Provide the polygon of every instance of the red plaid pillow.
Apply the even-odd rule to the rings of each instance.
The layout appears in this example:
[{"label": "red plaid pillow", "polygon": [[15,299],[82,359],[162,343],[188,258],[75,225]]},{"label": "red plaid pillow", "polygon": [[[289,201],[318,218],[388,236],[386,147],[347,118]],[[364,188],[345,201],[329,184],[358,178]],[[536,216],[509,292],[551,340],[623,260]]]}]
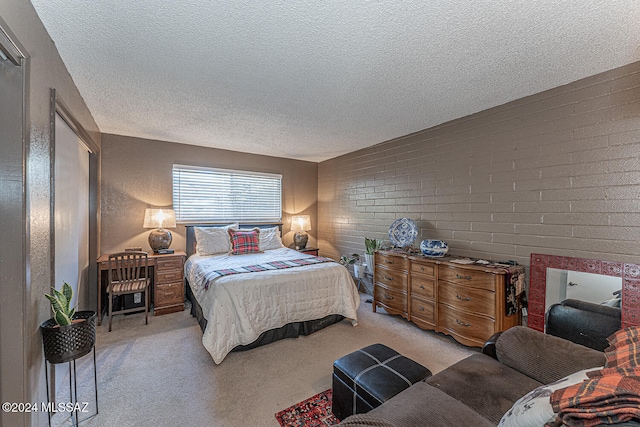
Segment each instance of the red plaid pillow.
[{"label": "red plaid pillow", "polygon": [[231,248],[230,255],[240,255],[244,254],[257,253],[261,252],[259,246],[259,235],[260,231],[258,227],[251,230],[242,230],[228,229],[228,233],[230,237]]}]

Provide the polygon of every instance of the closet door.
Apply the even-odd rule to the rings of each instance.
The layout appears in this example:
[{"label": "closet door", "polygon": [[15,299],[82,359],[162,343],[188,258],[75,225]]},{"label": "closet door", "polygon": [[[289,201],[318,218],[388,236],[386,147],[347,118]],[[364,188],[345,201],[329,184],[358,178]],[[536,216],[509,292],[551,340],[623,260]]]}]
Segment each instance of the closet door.
[{"label": "closet door", "polygon": [[55,287],[59,290],[63,282],[69,283],[74,290],[74,299],[71,304],[78,304],[78,310],[89,310],[88,291],[89,245],[89,152],[80,139],[61,117],[56,113],[55,122],[55,135],[54,216],[55,230],[54,234],[55,246]]}]

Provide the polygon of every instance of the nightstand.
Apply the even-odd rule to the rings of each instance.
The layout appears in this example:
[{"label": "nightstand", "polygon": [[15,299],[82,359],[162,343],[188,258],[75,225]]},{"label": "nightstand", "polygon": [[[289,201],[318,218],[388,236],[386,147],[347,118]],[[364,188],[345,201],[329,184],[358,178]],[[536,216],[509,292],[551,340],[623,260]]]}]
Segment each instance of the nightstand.
[{"label": "nightstand", "polygon": [[184,310],[184,280],[183,276],[184,264],[184,253],[177,250],[174,254],[160,255],[155,255],[156,259],[156,265],[154,279],[154,316],[180,311]]},{"label": "nightstand", "polygon": [[316,256],[318,256],[319,248],[307,247],[302,249],[297,249],[299,252]]}]

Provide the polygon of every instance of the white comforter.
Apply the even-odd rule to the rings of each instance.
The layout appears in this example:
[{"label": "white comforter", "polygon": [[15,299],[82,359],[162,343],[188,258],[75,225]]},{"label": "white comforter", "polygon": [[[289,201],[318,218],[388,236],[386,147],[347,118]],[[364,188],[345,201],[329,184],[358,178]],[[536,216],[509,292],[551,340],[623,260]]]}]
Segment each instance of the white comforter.
[{"label": "white comforter", "polygon": [[287,248],[268,250],[261,254],[204,256],[192,255],[185,264],[185,275],[208,323],[203,335],[203,344],[212,356],[215,363],[220,363],[234,347],[251,343],[257,339],[262,332],[283,326],[289,323],[320,319],[330,314],[339,314],[357,323],[357,309],[360,302],[357,289],[347,269],[338,263],[331,262],[278,270],[229,275],[217,278],[205,290],[203,280],[204,272],[209,269],[233,268],[281,260],[299,259],[309,256]]}]

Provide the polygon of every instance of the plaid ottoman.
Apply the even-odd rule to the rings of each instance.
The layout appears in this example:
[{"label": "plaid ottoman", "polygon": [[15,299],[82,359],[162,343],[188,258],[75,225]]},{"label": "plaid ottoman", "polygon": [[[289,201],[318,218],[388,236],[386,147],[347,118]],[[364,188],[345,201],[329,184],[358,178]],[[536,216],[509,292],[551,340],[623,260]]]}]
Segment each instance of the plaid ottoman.
[{"label": "plaid ottoman", "polygon": [[394,350],[382,344],[374,344],[344,356],[333,363],[333,373],[332,386],[333,390],[332,407],[333,414],[340,420],[357,413],[366,413],[412,385],[431,376],[431,371],[414,361],[398,353]]}]

